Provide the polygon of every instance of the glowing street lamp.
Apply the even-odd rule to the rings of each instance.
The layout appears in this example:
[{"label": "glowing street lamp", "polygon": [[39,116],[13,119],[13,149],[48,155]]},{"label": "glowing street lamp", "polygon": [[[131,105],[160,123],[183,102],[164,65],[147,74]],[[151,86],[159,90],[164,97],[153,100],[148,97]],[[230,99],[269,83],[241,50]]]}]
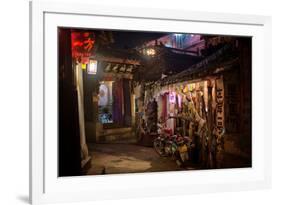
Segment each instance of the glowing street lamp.
[{"label": "glowing street lamp", "polygon": [[147,55],[148,56],[154,56],[156,54],[156,50],[153,48],[145,48],[147,49],[143,49],[143,54]]},{"label": "glowing street lamp", "polygon": [[94,75],[97,74],[97,64],[98,64],[97,60],[90,59],[89,61],[88,68],[87,70],[88,74]]},{"label": "glowing street lamp", "polygon": [[149,49],[147,49],[147,55],[152,56],[156,54],[156,53],[155,49],[151,48]]}]

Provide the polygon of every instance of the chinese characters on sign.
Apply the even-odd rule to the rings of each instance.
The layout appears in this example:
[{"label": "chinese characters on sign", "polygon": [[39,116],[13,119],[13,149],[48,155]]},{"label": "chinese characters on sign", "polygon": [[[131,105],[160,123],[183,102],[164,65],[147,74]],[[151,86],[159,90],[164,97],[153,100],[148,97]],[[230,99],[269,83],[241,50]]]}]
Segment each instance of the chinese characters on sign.
[{"label": "chinese characters on sign", "polygon": [[83,62],[81,63],[87,64],[89,61],[89,57],[92,55],[95,42],[95,36],[93,32],[87,32],[89,31],[81,32],[72,31],[71,34],[72,55],[72,58],[81,60]]}]

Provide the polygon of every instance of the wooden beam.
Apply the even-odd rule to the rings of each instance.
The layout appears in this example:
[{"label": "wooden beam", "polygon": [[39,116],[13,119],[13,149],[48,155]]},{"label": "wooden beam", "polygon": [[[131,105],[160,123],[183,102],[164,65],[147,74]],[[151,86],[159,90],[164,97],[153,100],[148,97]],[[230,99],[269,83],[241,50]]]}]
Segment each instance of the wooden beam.
[{"label": "wooden beam", "polygon": [[95,56],[94,59],[100,61],[105,61],[113,63],[125,64],[136,65],[140,65],[140,61],[132,59],[128,59],[116,58],[112,57],[100,56]]}]

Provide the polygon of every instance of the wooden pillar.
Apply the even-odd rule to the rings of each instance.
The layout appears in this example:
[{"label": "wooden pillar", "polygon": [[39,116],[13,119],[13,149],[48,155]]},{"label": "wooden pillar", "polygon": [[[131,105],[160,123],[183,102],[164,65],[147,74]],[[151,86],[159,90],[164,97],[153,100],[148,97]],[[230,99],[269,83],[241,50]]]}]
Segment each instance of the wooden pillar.
[{"label": "wooden pillar", "polygon": [[124,116],[124,125],[129,127],[132,126],[132,109],[131,88],[131,80],[129,79],[123,79],[123,104]]},{"label": "wooden pillar", "polygon": [[87,165],[85,164],[89,164],[91,157],[89,156],[87,143],[86,139],[85,128],[84,109],[84,100],[83,81],[83,72],[81,66],[81,64],[77,64],[75,67],[76,79],[76,85],[78,97],[78,107],[79,117],[80,137],[80,144],[82,156],[81,167],[83,168]]},{"label": "wooden pillar", "polygon": [[131,105],[131,111],[132,123],[132,127],[135,127],[136,120],[136,116],[135,107],[136,107],[135,100],[135,93],[134,95],[131,91],[130,97],[131,95],[130,101],[131,99],[131,103],[132,107]]},{"label": "wooden pillar", "polygon": [[211,153],[213,138],[213,133],[212,135],[213,127],[213,105],[212,107],[213,99],[213,94],[212,96],[213,88],[213,84],[212,80],[208,80],[208,85],[207,83],[208,89],[208,111],[207,116],[208,134],[208,140],[207,144],[208,144],[207,148],[208,152],[207,161],[207,168],[213,168],[213,162]]}]

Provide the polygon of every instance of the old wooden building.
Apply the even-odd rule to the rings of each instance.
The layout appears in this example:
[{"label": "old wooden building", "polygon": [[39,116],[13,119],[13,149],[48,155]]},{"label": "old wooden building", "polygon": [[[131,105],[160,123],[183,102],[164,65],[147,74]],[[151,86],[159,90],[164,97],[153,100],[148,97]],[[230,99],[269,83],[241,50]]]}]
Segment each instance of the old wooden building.
[{"label": "old wooden building", "polygon": [[[152,146],[152,141],[158,134],[158,124],[162,123],[169,132],[173,135],[189,136],[196,143],[197,154],[194,158],[196,163],[202,163],[202,168],[216,168],[238,166],[251,166],[251,80],[251,39],[245,37],[217,36],[193,34],[165,34],[154,36],[129,48],[116,46],[114,35],[109,31],[102,31],[71,29],[64,28],[59,31],[59,119],[59,157],[60,165],[59,174],[63,176],[79,175],[85,171],[91,159],[89,152],[89,144],[102,143],[138,143],[139,145]],[[207,152],[212,152],[213,148],[217,154],[210,161]],[[242,157],[243,161],[236,160],[234,156]]]}]

